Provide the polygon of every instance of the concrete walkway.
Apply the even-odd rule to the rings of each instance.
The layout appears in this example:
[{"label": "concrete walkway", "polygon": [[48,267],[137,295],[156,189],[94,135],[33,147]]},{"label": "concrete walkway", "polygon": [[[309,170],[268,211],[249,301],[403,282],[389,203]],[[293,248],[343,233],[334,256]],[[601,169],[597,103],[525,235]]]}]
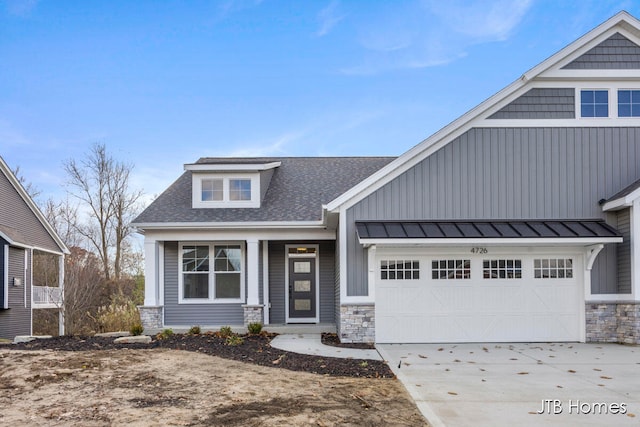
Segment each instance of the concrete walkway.
[{"label": "concrete walkway", "polygon": [[272,347],[291,352],[326,357],[359,359],[374,360],[383,360],[377,350],[357,349],[330,346],[322,344],[320,334],[283,334],[275,337],[271,342]]},{"label": "concrete walkway", "polygon": [[539,426],[640,426],[640,347],[610,344],[559,343],[509,344],[429,344],[376,345],[380,352],[414,399],[418,407],[433,427],[489,426],[493,427],[508,426],[530,427]]}]

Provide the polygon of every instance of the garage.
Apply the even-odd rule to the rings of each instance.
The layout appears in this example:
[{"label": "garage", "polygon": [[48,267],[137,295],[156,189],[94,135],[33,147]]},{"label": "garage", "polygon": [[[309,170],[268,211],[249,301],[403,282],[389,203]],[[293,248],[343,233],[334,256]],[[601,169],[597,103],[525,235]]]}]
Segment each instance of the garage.
[{"label": "garage", "polygon": [[583,341],[585,289],[588,284],[591,265],[604,243],[620,241],[616,231],[601,221],[525,222],[514,223],[481,221],[477,222],[357,222],[360,242],[368,249],[369,281],[375,288],[375,335],[377,343],[526,342]]},{"label": "garage", "polygon": [[553,253],[533,255],[523,254],[507,249],[478,248],[486,253],[480,256],[462,252],[439,253],[428,256],[416,251],[387,250],[377,255],[379,272],[376,283],[376,343],[465,342],[569,341],[580,341],[584,295],[580,277],[582,270],[581,254]]}]

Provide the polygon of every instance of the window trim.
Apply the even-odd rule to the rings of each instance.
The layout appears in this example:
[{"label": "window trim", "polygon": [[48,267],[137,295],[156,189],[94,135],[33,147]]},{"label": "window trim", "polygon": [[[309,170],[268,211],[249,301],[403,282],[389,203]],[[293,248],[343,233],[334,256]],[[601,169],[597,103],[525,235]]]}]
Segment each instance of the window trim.
[{"label": "window trim", "polygon": [[[605,119],[615,117],[613,109],[612,96],[612,91],[617,90],[614,88],[606,87],[578,87],[576,89],[577,93],[575,98],[576,102],[576,116],[580,119],[585,119],[589,120],[594,119]],[[605,91],[607,94],[607,116],[583,116],[582,111],[582,91]],[[615,102],[616,108],[615,112],[617,116],[617,102]]]},{"label": "window trim", "polygon": [[[624,86],[626,87],[621,87],[615,88],[616,96],[616,117],[625,120],[632,119],[636,119],[640,118],[640,115],[636,116],[631,115],[627,116],[621,116],[619,111],[620,109],[620,92],[623,91],[628,91],[632,92],[636,91],[640,91],[640,89],[638,88],[631,88]],[[631,103],[631,109],[634,103]]]},{"label": "window trim", "polygon": [[[192,204],[193,208],[260,208],[260,177],[259,173],[235,173],[231,174],[215,173],[192,173]],[[219,179],[223,180],[223,200],[202,201],[202,182],[208,180],[214,180]],[[251,200],[230,200],[230,180],[251,180]]]},{"label": "window trim", "polygon": [[[217,241],[211,242],[185,241],[178,244],[178,304],[243,304],[246,300],[246,285],[245,281],[246,269],[246,249],[244,241]],[[184,298],[183,261],[183,250],[184,246],[209,246],[209,269],[208,273],[209,298]],[[240,273],[240,298],[215,298],[215,246],[240,246],[240,252],[241,268]]]}]

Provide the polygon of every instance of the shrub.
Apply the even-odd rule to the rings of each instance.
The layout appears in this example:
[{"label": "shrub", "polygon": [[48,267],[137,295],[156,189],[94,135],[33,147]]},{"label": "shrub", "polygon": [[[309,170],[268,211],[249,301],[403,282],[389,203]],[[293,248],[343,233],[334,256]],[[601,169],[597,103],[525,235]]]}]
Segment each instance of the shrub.
[{"label": "shrub", "polygon": [[159,340],[167,339],[173,336],[174,334],[173,330],[169,328],[167,329],[165,329],[161,332],[156,335],[156,338]]},{"label": "shrub", "polygon": [[260,334],[260,333],[262,329],[262,324],[258,322],[254,322],[256,323],[249,323],[248,326],[248,332],[255,335]]},{"label": "shrub", "polygon": [[224,326],[220,328],[219,333],[220,337],[225,338],[227,338],[233,335],[234,335],[232,330],[230,326]]},{"label": "shrub", "polygon": [[139,323],[137,323],[132,326],[131,325],[130,331],[131,335],[136,336],[140,335],[142,334],[144,330],[143,326]]},{"label": "shrub", "polygon": [[231,346],[236,346],[240,345],[244,343],[244,339],[236,334],[232,334],[232,335],[226,337],[225,344]]},{"label": "shrub", "polygon": [[112,296],[109,304],[99,307],[96,312],[94,317],[89,314],[93,319],[97,325],[97,329],[102,332],[129,331],[135,325],[140,323],[140,319],[138,310],[136,304],[130,299],[122,293],[117,293]]},{"label": "shrub", "polygon": [[187,333],[189,335],[199,335],[201,334],[201,330],[200,326],[195,325],[197,326],[192,326]]}]

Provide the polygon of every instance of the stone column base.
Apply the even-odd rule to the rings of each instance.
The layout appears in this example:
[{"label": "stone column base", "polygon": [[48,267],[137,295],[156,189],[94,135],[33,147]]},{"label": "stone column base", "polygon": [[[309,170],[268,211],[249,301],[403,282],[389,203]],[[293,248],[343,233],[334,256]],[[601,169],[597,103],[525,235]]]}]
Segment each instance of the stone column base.
[{"label": "stone column base", "polygon": [[138,306],[138,310],[140,315],[141,323],[144,329],[161,329],[163,326],[163,306]]},{"label": "stone column base", "polygon": [[375,304],[349,304],[340,306],[340,314],[339,337],[341,342],[348,343],[373,343],[375,340]]},{"label": "stone column base", "polygon": [[263,324],[263,305],[243,305],[242,307],[244,311],[244,326],[248,326],[251,323],[258,323]]},{"label": "stone column base", "polygon": [[640,302],[634,301],[629,302],[621,301],[612,302],[607,301],[603,302],[586,302],[586,342],[602,342],[628,344],[640,344]]}]

